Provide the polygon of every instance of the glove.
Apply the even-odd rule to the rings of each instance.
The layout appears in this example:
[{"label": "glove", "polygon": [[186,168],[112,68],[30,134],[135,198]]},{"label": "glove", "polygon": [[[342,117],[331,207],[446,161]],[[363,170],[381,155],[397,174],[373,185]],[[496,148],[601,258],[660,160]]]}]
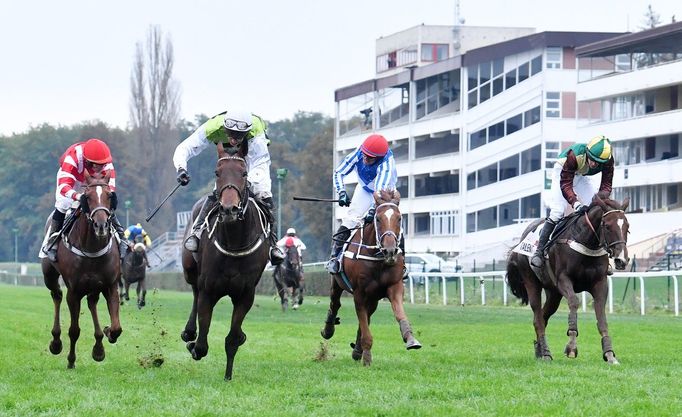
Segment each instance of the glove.
[{"label": "glove", "polygon": [[370,208],[364,218],[364,222],[367,223],[365,224],[373,222],[375,214],[375,208]]},{"label": "glove", "polygon": [[347,191],[342,191],[338,193],[339,199],[340,200],[338,202],[339,206],[344,206],[348,207],[350,205],[351,201],[346,192]]},{"label": "glove", "polygon": [[110,195],[110,209],[114,212],[117,208],[118,201],[116,193],[112,191]]},{"label": "glove", "polygon": [[577,201],[573,204],[573,208],[576,213],[581,214],[588,211],[589,208],[590,207],[583,204],[579,201]]},{"label": "glove", "polygon": [[179,168],[177,172],[177,180],[182,186],[186,186],[190,181],[190,177],[186,169],[184,168]]},{"label": "glove", "polygon": [[87,197],[85,194],[81,194],[79,198],[80,206],[82,212],[87,213],[89,212],[89,207]]}]

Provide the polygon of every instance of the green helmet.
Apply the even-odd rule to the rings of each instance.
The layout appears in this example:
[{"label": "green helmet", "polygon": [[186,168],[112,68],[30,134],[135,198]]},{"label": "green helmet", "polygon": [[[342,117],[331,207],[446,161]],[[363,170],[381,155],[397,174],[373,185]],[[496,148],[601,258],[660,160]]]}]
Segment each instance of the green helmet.
[{"label": "green helmet", "polygon": [[609,139],[603,135],[600,135],[590,140],[587,145],[587,151],[591,159],[592,159],[600,163],[605,163],[611,158],[612,152],[612,148],[611,143]]}]

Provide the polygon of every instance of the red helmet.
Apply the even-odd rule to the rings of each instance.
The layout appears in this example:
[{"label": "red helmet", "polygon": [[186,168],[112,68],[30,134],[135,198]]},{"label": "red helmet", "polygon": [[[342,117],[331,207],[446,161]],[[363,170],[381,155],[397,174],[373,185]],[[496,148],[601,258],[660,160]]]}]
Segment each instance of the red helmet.
[{"label": "red helmet", "polygon": [[381,135],[377,134],[372,134],[365,139],[361,146],[361,151],[366,155],[373,158],[378,157],[383,157],[388,151],[388,143],[386,139]]},{"label": "red helmet", "polygon": [[91,138],[84,143],[83,148],[83,157],[88,161],[92,163],[99,164],[104,164],[112,162],[111,152],[110,152],[109,148],[101,139]]},{"label": "red helmet", "polygon": [[288,237],[285,241],[285,245],[286,247],[290,247],[294,246],[294,241],[293,237]]}]

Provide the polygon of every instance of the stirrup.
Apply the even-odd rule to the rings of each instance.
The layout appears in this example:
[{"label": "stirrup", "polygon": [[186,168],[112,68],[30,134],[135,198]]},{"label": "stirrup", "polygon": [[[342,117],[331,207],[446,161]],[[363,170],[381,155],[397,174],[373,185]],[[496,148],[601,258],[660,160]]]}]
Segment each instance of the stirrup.
[{"label": "stirrup", "polygon": [[[535,254],[531,257],[530,262],[530,264],[535,267],[539,268],[543,266],[544,262],[543,256],[536,254]],[[537,260],[539,260],[540,264],[538,266],[537,262],[533,262]]]},{"label": "stirrup", "polygon": [[186,249],[191,252],[196,252],[198,251],[199,243],[199,238],[194,234],[196,233],[193,233],[185,240],[184,245],[185,249]]},{"label": "stirrup", "polygon": [[274,246],[270,248],[269,256],[270,258],[270,263],[274,266],[279,265],[285,260],[284,255],[280,249],[276,246]]},{"label": "stirrup", "polygon": [[331,257],[325,266],[326,270],[330,273],[335,274],[339,274],[340,264],[336,257]]}]

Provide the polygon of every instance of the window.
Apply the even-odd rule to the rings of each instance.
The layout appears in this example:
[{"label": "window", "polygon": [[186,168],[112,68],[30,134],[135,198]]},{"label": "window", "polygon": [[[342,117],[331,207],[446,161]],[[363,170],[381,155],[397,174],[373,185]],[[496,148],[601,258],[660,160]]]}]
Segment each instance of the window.
[{"label": "window", "polygon": [[486,129],[481,129],[481,130],[474,132],[470,134],[470,143],[469,150],[472,150],[478,147],[482,146],[486,144]]},{"label": "window", "polygon": [[[547,141],[545,144],[545,153],[546,151],[545,157],[546,163],[545,168],[552,168],[557,159],[561,151],[560,142]],[[523,163],[523,156],[522,158],[522,165]]]},{"label": "window", "polygon": [[497,123],[488,127],[488,142],[492,142],[503,137],[504,137],[504,121]]},{"label": "window", "polygon": [[541,71],[542,69],[542,56],[538,56],[532,60],[530,64],[531,68],[531,76],[535,75]]},{"label": "window", "polygon": [[402,177],[398,177],[397,179],[396,186],[397,191],[401,194],[401,198],[409,198],[409,178],[406,176]]},{"label": "window", "polygon": [[495,163],[488,166],[477,171],[478,175],[478,180],[477,187],[481,187],[487,185],[497,182],[498,178],[498,174],[497,163]]},{"label": "window", "polygon": [[645,159],[652,159],[655,157],[656,153],[656,138],[654,137],[650,137],[645,139]]},{"label": "window", "polygon": [[466,229],[467,233],[475,232],[476,230],[476,213],[474,212],[472,213],[467,213],[467,227]]},{"label": "window", "polygon": [[551,69],[559,69],[563,66],[561,65],[562,59],[562,47],[548,47],[546,50],[546,68]]},{"label": "window", "polygon": [[539,122],[540,120],[540,107],[536,107],[530,110],[529,110],[524,113],[524,127],[528,127],[529,126]]},{"label": "window", "polygon": [[431,236],[441,236],[458,235],[458,228],[457,223],[458,215],[458,211],[436,211],[430,213],[431,225]]},{"label": "window", "polygon": [[408,140],[406,137],[405,139],[401,139],[394,141],[390,143],[391,150],[393,154],[396,161],[407,161],[409,156],[409,145]]},{"label": "window", "polygon": [[500,181],[518,176],[519,170],[519,153],[512,156],[499,161],[499,177]]},{"label": "window", "polygon": [[[541,157],[541,145],[537,145],[522,152],[521,155],[521,174],[524,174],[535,171],[540,169]],[[554,152],[558,155],[558,150]]]},{"label": "window", "polygon": [[427,135],[419,136],[415,137],[415,158],[419,158],[445,154],[459,152],[459,133],[454,134],[449,131],[444,131],[442,132],[437,132]]},{"label": "window", "polygon": [[467,175],[467,190],[471,190],[475,188],[476,188],[476,172],[474,172]]},{"label": "window", "polygon": [[414,178],[415,197],[456,193],[459,192],[459,174],[452,174],[448,171],[444,171],[442,172],[435,172],[427,174],[417,175]]},{"label": "window", "polygon": [[421,57],[422,61],[433,61],[435,62],[444,60],[448,58],[448,44],[422,44],[422,48]]},{"label": "window", "polygon": [[561,117],[561,110],[560,106],[561,98],[561,92],[545,92],[545,116],[547,117],[556,118]]},{"label": "window", "polygon": [[631,70],[632,69],[632,65],[629,54],[622,54],[616,56],[616,60],[615,67],[616,72],[626,72]]},{"label": "window", "polygon": [[529,63],[527,62],[518,67],[518,81],[519,83],[523,81],[529,77]]},{"label": "window", "polygon": [[479,231],[493,228],[497,227],[497,206],[493,206],[479,211],[477,213],[477,230]]},{"label": "window", "polygon": [[521,218],[528,219],[540,218],[540,194],[538,193],[521,199]]},{"label": "window", "polygon": [[509,135],[521,129],[523,125],[522,124],[522,114],[518,114],[506,120],[506,134]]},{"label": "window", "polygon": [[519,200],[514,200],[509,202],[501,204],[499,207],[499,216],[500,214],[499,227],[514,224],[516,219],[518,219],[519,211]]},{"label": "window", "polygon": [[429,213],[414,213],[414,235],[428,235],[430,232],[430,217]]},{"label": "window", "polygon": [[505,74],[505,84],[506,82],[505,88],[508,89],[515,85],[516,83],[516,74],[517,70],[513,69]]}]

